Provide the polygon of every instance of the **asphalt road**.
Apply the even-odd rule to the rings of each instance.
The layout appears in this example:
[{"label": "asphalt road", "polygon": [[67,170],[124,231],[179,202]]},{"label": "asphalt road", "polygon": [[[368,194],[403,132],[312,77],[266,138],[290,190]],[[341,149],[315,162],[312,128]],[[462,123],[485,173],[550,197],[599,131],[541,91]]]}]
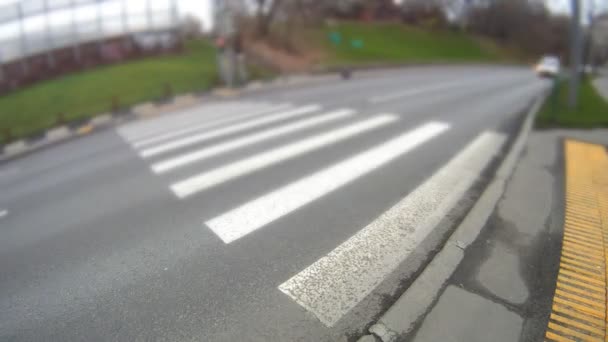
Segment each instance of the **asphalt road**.
[{"label": "asphalt road", "polygon": [[484,174],[501,155],[527,104],[548,85],[526,69],[507,67],[431,67],[362,73],[350,81],[330,80],[261,91],[237,98],[211,101],[192,110],[129,124],[56,146],[0,166],[0,341],[349,341],[361,336],[363,329],[395,299],[446,233],[455,225],[475,197]]}]

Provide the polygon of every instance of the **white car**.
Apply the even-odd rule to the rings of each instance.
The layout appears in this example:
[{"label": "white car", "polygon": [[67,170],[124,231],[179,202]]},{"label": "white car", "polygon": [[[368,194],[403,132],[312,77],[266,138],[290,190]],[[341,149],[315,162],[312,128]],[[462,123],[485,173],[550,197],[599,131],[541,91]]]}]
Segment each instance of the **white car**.
[{"label": "white car", "polygon": [[552,56],[544,56],[541,60],[536,66],[535,71],[539,76],[544,77],[553,77],[557,76],[560,72],[560,61],[558,57]]}]

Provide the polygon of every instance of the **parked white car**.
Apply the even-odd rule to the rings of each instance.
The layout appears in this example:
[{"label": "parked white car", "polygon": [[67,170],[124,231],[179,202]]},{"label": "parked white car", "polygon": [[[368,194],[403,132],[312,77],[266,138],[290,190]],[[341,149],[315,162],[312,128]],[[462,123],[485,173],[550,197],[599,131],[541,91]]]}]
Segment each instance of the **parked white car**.
[{"label": "parked white car", "polygon": [[553,77],[557,76],[560,72],[561,67],[559,58],[555,56],[544,56],[541,60],[535,67],[535,71],[539,76],[544,77]]}]

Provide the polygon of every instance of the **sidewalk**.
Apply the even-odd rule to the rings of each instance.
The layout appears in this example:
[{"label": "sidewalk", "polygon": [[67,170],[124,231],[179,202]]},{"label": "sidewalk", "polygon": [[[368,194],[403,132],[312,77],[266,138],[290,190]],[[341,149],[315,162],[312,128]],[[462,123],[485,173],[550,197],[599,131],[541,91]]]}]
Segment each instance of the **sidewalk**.
[{"label": "sidewalk", "polygon": [[[608,287],[608,129],[530,131],[531,124],[545,97],[540,97],[530,109],[527,118],[509,151],[476,203],[439,251],[399,298],[368,330],[369,334],[361,337],[358,342],[433,341],[471,342],[534,341],[608,341],[608,297],[606,291]],[[595,80],[599,91],[608,101],[608,78]]]},{"label": "sidewalk", "polygon": [[401,339],[419,342],[434,341],[500,342],[505,341],[543,341],[550,313],[559,263],[564,218],[563,207],[564,197],[563,174],[564,166],[563,139],[567,137],[608,146],[608,130],[603,130],[583,131],[561,130],[532,133],[523,156],[507,185],[506,191],[478,239],[466,250],[464,259],[447,283],[430,311],[412,332]]}]

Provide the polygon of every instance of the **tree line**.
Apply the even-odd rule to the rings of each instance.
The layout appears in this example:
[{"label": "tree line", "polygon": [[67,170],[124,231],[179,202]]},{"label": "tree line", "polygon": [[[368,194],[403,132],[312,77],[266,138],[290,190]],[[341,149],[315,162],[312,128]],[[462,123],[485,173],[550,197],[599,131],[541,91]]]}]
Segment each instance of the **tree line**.
[{"label": "tree line", "polygon": [[[408,24],[436,30],[460,30],[473,34],[491,38],[502,45],[508,46],[534,56],[545,54],[559,55],[563,61],[568,62],[569,30],[570,21],[568,16],[552,13],[545,5],[544,1],[536,0],[404,0],[399,3],[391,0],[255,0],[256,33],[262,37],[269,36],[275,23],[283,23],[288,26],[300,22],[314,24],[327,19],[368,20],[383,20],[400,21]],[[587,48],[587,57],[591,58],[589,46]],[[602,13],[598,11],[592,14],[598,16]],[[285,25],[278,30],[285,31]],[[591,43],[591,36],[586,40]],[[591,23],[594,17],[589,17]]]}]

